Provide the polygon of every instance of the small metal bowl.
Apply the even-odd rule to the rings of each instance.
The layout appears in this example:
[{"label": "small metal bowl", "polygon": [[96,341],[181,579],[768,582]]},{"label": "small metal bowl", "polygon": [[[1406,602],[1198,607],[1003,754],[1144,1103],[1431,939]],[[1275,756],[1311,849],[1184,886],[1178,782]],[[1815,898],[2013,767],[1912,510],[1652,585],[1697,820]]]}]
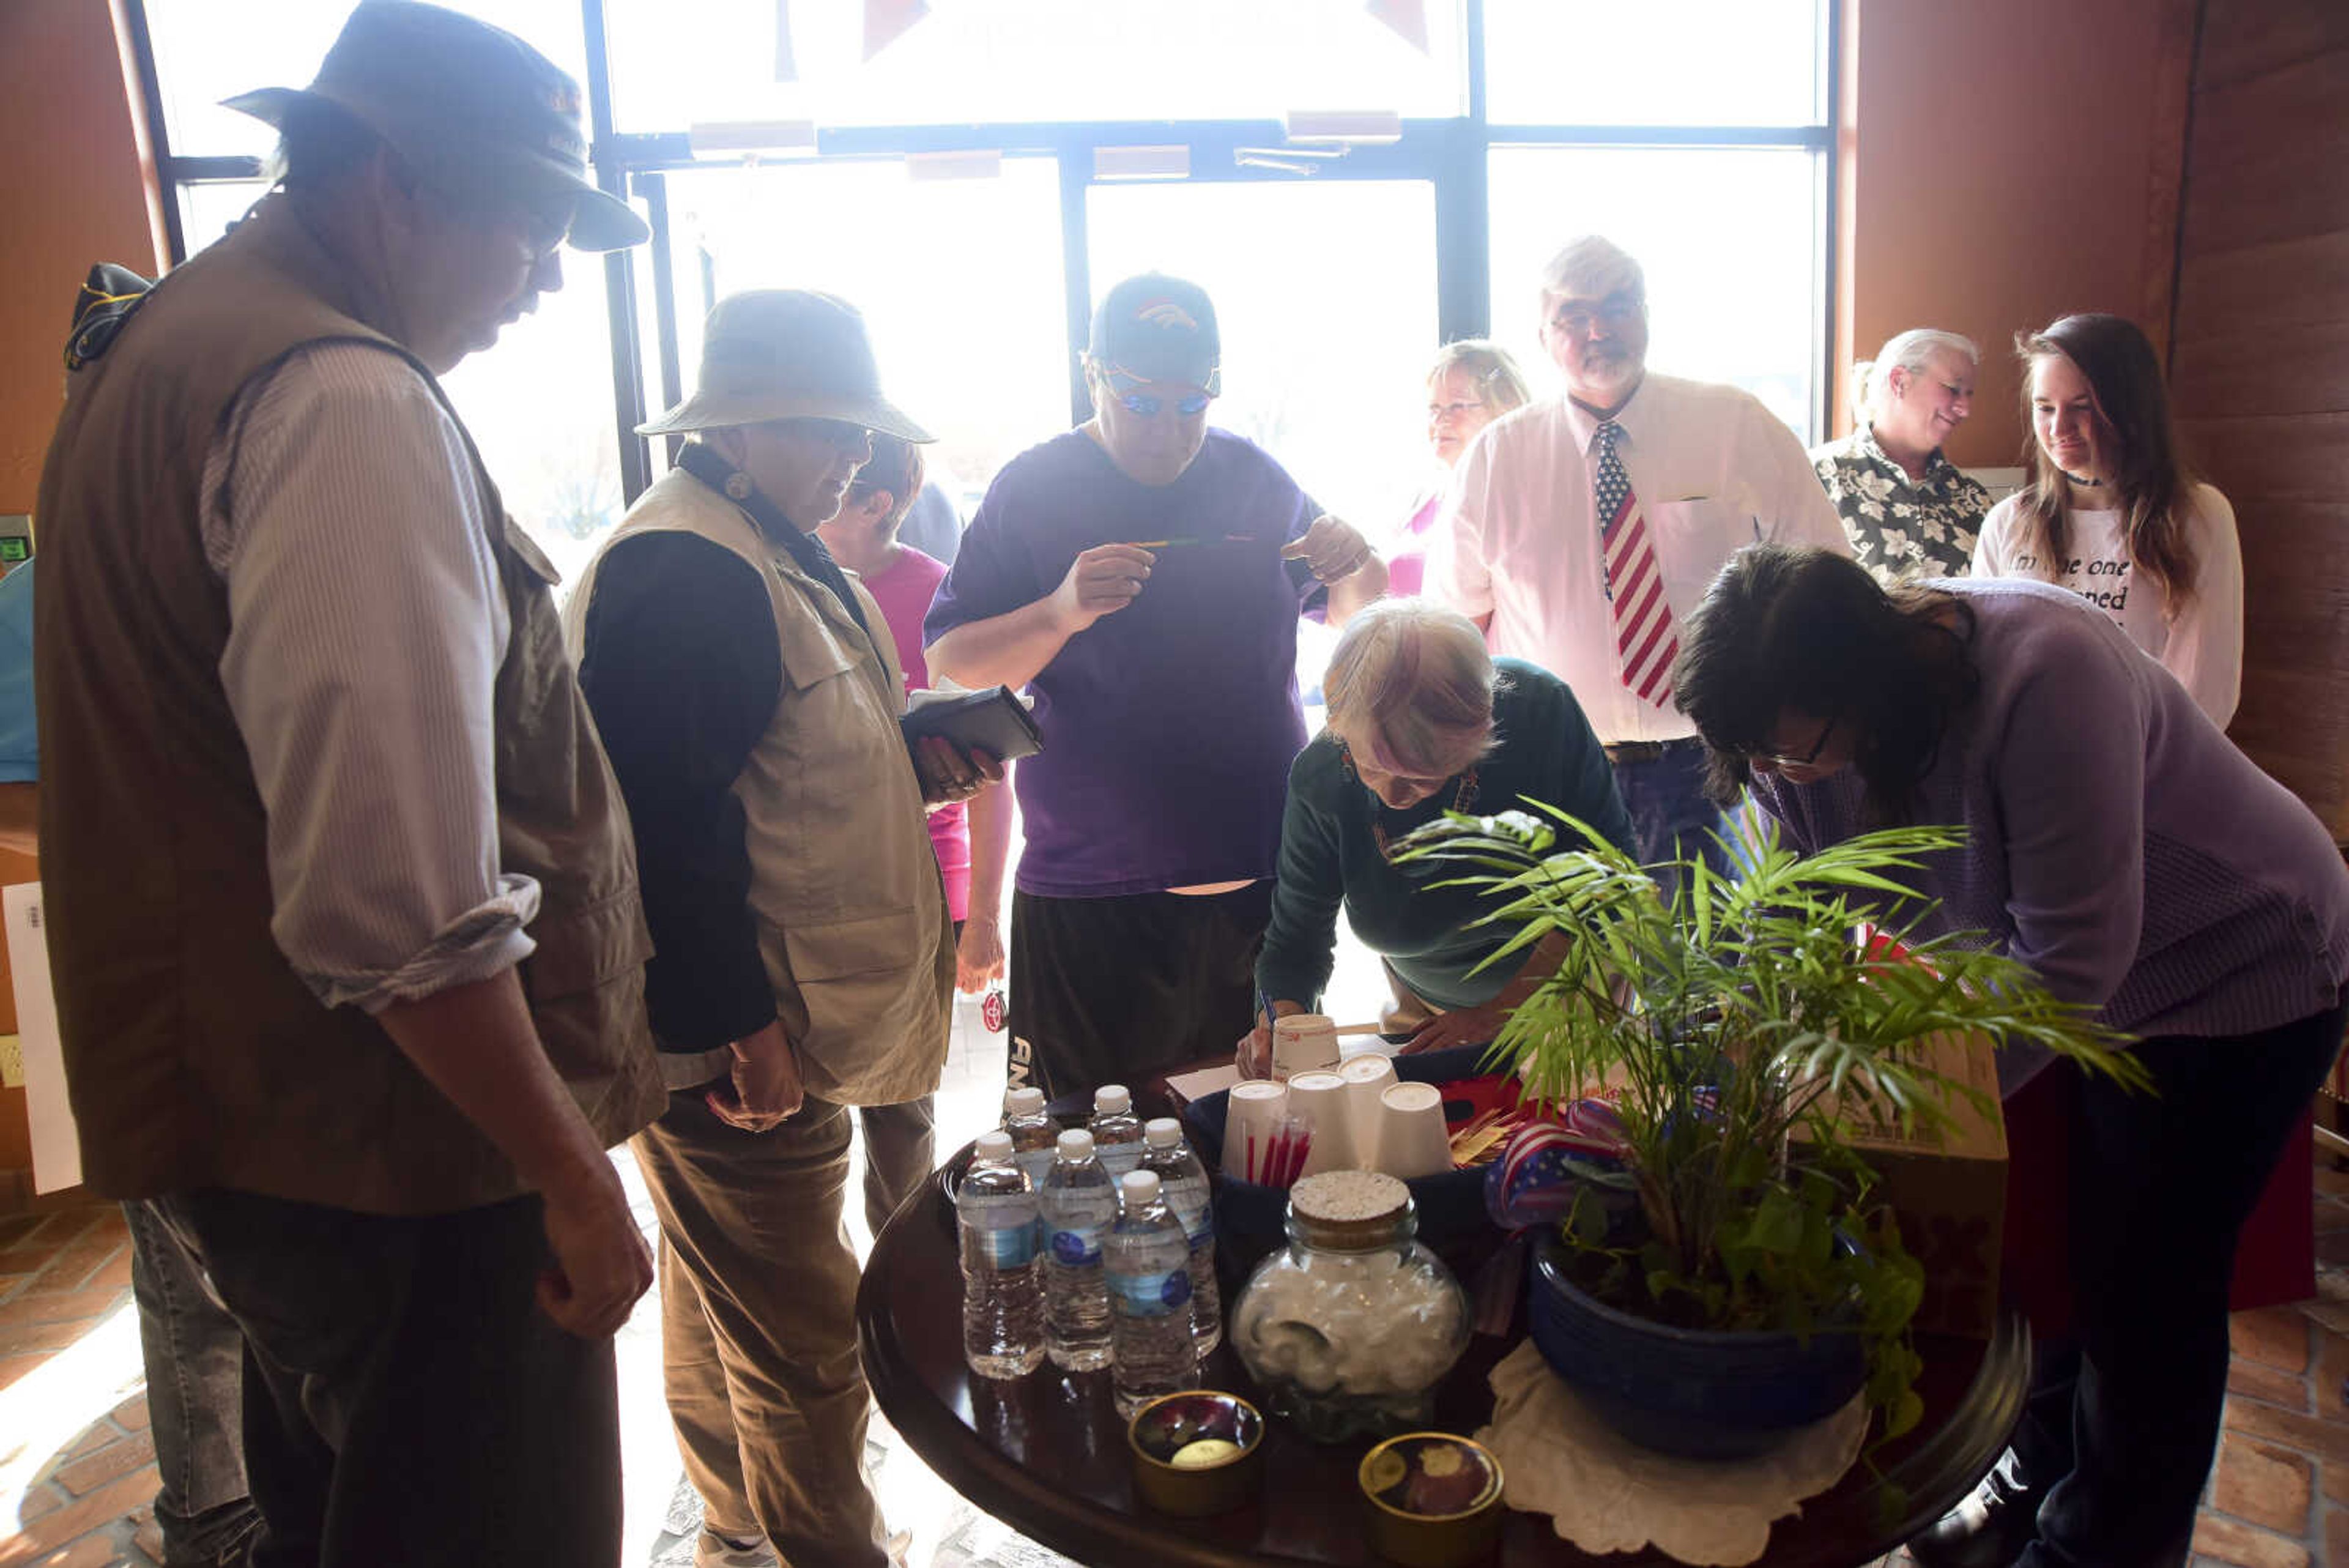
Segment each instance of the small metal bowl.
[{"label": "small metal bowl", "polygon": [[1366,1454],[1358,1470],[1370,1542],[1381,1556],[1409,1568],[1463,1568],[1489,1555],[1496,1542],[1502,1520],[1503,1470],[1495,1455],[1472,1439],[1437,1431],[1403,1434],[1377,1444]]},{"label": "small metal bowl", "polygon": [[1232,1394],[1203,1389],[1166,1394],[1140,1407],[1128,1426],[1128,1440],[1136,1492],[1148,1506],[1173,1516],[1196,1517],[1229,1511],[1257,1502],[1262,1485],[1264,1418],[1252,1404]]}]

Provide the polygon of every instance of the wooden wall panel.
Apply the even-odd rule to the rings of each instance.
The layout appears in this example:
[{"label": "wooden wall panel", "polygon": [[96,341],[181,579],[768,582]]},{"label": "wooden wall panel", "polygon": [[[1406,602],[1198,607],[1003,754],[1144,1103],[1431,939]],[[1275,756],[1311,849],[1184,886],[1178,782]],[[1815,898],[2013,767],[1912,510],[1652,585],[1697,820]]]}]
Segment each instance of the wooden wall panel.
[{"label": "wooden wall panel", "polygon": [[2230,732],[2246,752],[2314,807],[2338,837],[2349,842],[2349,6],[2337,0],[2206,0],[2198,51],[2179,235],[2169,378],[2187,452],[2235,504],[2245,560],[2246,623],[2244,697]]},{"label": "wooden wall panel", "polygon": [[2288,67],[2293,62],[2349,47],[2349,8],[2337,0],[2205,0],[2202,38],[2197,73],[2197,92],[2215,90]]},{"label": "wooden wall panel", "polygon": [[2237,416],[2290,414],[2310,408],[2349,408],[2349,320],[2308,325],[2280,334],[2242,333],[2179,340],[2171,352],[2169,384],[2175,404],[2181,410],[2206,410]]}]

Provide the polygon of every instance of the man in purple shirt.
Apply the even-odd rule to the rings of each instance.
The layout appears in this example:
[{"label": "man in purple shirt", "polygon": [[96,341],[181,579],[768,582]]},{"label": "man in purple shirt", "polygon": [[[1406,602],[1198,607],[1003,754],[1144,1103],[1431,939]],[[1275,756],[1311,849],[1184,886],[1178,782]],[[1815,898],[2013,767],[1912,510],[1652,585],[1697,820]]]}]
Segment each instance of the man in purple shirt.
[{"label": "man in purple shirt", "polygon": [[1097,310],[1083,369],[1096,411],[1087,422],[1017,457],[995,479],[925,622],[929,669],[965,685],[1031,687],[1045,750],[1016,769],[1027,844],[1016,875],[1010,948],[1011,1077],[1061,1095],[1222,1051],[1254,1015],[1253,959],[1268,916],[1288,766],[1306,739],[1294,675],[1297,618],[1318,607],[1336,625],[1385,591],[1386,569],[1357,530],[1319,510],[1278,463],[1246,439],[1206,428],[1206,407],[1220,389],[1218,335],[1212,303],[1196,285],[1151,273],[1118,283]]}]

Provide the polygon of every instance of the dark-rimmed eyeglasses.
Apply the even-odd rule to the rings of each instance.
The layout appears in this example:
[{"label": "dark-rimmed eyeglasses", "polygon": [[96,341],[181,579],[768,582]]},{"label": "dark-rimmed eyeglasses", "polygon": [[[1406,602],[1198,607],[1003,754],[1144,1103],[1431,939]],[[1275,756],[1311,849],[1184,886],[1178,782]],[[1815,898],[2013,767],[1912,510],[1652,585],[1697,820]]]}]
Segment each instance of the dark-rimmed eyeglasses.
[{"label": "dark-rimmed eyeglasses", "polygon": [[1749,753],[1748,762],[1764,763],[1775,769],[1812,766],[1817,761],[1839,723],[1839,717],[1831,716],[1807,752],[1801,754],[1762,753]]}]

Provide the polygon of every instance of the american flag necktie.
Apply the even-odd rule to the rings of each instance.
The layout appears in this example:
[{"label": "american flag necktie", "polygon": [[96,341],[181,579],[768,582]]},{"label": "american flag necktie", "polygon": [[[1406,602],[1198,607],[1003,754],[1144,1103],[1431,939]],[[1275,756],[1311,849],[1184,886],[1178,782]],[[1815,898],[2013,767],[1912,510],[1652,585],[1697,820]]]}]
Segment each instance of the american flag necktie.
[{"label": "american flag necktie", "polygon": [[1641,510],[1615,447],[1622,429],[1615,421],[1601,421],[1597,426],[1598,462],[1593,482],[1602,545],[1603,586],[1610,602],[1622,680],[1643,701],[1664,706],[1671,698],[1670,670],[1679,650],[1670,607],[1663,591],[1661,576]]}]

